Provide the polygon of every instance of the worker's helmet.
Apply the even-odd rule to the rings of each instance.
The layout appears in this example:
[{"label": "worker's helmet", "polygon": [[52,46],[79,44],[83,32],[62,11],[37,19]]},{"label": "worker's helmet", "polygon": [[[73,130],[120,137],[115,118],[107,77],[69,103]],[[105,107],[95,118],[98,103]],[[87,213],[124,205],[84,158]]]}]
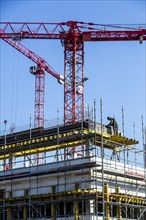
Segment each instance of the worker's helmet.
[{"label": "worker's helmet", "polygon": [[108,115],[107,119],[110,120],[111,119]]}]

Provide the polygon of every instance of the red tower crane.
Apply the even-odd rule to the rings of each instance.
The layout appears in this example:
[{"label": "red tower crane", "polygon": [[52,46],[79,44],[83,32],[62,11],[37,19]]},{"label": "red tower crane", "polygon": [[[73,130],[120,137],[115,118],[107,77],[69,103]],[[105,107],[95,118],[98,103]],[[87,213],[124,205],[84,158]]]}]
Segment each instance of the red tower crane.
[{"label": "red tower crane", "polygon": [[[34,75],[35,75],[35,101],[34,120],[34,125],[35,127],[39,127],[44,126],[44,98],[45,80],[45,71],[47,72],[57,79],[60,84],[64,83],[63,82],[63,76],[55,72],[55,70],[42,58],[30,50],[20,43],[19,38],[15,37],[17,38],[8,39],[1,37],[3,40],[20,52],[33,61],[37,64],[37,67],[34,66],[30,68],[30,72]],[[0,34],[4,34],[5,33],[1,28],[0,30]]]},{"label": "red tower crane", "polygon": [[69,22],[53,23],[42,23],[20,22],[0,22],[1,30],[0,34],[0,38],[4,39],[5,41],[9,39],[13,41],[16,39],[22,40],[23,39],[49,39],[51,40],[56,39],[61,40],[61,42],[64,47],[64,123],[74,123],[79,120],[84,119],[84,80],[85,82],[84,73],[84,42],[89,41],[93,42],[98,41],[135,41],[139,40],[140,44],[144,40],[146,40],[146,29],[139,27],[130,26],[124,27],[124,26],[93,24],[95,23],[89,23],[73,21],[67,21]]}]

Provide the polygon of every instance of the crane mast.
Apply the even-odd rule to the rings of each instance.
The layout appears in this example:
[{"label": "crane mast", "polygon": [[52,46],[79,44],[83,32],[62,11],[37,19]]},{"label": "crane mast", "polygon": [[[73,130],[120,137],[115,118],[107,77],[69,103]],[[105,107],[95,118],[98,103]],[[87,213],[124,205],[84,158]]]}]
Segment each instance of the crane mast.
[{"label": "crane mast", "polygon": [[84,80],[83,82],[84,76],[84,44],[81,38],[78,33],[74,30],[75,26],[71,26],[68,34],[64,42],[64,77],[65,81],[64,86],[64,120],[65,124],[74,123],[77,121],[79,121],[84,119]]},{"label": "crane mast", "polygon": [[34,127],[44,127],[44,99],[45,83],[45,69],[43,65],[43,64],[39,63],[36,68],[35,66],[30,67],[30,71],[35,77],[35,102],[34,119]]}]

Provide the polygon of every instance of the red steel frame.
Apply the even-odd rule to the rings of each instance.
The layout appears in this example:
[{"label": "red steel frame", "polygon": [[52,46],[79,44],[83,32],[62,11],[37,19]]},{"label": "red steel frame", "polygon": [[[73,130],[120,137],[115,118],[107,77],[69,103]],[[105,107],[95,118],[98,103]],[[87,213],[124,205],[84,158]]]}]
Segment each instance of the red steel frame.
[{"label": "red steel frame", "polygon": [[[89,41],[134,41],[139,40],[141,44],[141,42],[146,39],[146,28],[139,28],[139,24],[137,27],[131,26],[123,27],[125,26],[108,25],[104,25],[91,23],[72,21],[56,23],[45,23],[23,22],[0,22],[1,29],[0,33],[0,37],[6,41],[7,38],[23,40],[21,39],[56,39],[64,41],[64,78],[65,76],[64,83],[64,123],[74,123],[79,120],[84,119],[84,42]],[[43,102],[43,96],[39,95],[39,94],[44,86],[41,80],[42,74],[40,74],[40,80],[38,76],[36,86],[36,90],[38,89],[39,93],[37,93],[36,103],[36,116],[37,120],[40,120],[38,112],[43,112],[41,108]],[[59,78],[59,75],[52,74],[54,77]],[[37,107],[40,102],[40,111]],[[22,50],[18,50],[21,52],[24,54]]]},{"label": "red steel frame", "polygon": [[133,26],[123,26],[98,24],[82,22],[73,21],[70,21],[66,22],[57,23],[29,22],[0,22],[1,31],[2,30],[4,31],[0,33],[0,38],[13,38],[17,37],[20,39],[66,39],[66,35],[72,26],[72,30],[76,31],[84,41],[129,41],[138,40],[139,36],[143,36],[143,40],[146,40],[146,29],[141,27],[141,25]]},{"label": "red steel frame", "polygon": [[69,39],[65,40],[64,57],[64,80],[65,78],[64,87],[64,123],[66,124],[70,123],[74,123],[77,121],[84,119],[84,80],[83,82],[84,74],[84,70],[83,72],[84,66],[84,55],[83,57],[84,51],[84,46],[83,41],[78,38],[78,36],[73,37],[69,35]]},{"label": "red steel frame", "polygon": [[[50,65],[42,58],[24,46],[18,41],[11,39],[6,38],[2,38],[3,40],[20,52],[30,59],[36,63],[38,67],[37,68],[35,73],[33,73],[35,76],[35,100],[34,119],[34,127],[43,127],[44,125],[44,99],[45,81],[45,71],[47,72],[57,79],[62,79],[60,74],[56,73]],[[0,28],[0,33],[4,33],[5,32],[1,29]]]},{"label": "red steel frame", "polygon": [[45,82],[45,76],[44,67],[40,65],[39,65],[36,72],[35,77],[35,105],[34,122],[34,126],[37,127],[43,127],[44,125],[44,98]]}]

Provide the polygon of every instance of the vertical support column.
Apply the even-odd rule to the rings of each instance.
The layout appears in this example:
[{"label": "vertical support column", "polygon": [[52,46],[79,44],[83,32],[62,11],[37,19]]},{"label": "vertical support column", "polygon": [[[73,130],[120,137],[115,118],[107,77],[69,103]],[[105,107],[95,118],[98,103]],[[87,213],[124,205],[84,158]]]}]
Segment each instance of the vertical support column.
[{"label": "vertical support column", "polygon": [[35,75],[35,114],[34,123],[35,127],[39,127],[44,126],[44,99],[45,83],[45,74],[44,70],[45,72],[44,64],[42,63],[40,64],[39,64],[36,70],[37,71],[32,73]]},{"label": "vertical support column", "polygon": [[[36,128],[40,127],[44,127],[44,101],[45,83],[45,65],[42,60],[42,62],[36,67],[30,67],[30,71],[34,76],[35,74],[35,104],[34,121],[34,127]],[[34,159],[34,163],[38,165],[38,164],[42,164],[44,160],[44,153],[40,153],[36,155],[35,155]],[[35,158],[36,157],[38,158]]]},{"label": "vertical support column", "polygon": [[90,141],[91,140],[87,139],[85,145],[85,156],[88,156],[86,157],[90,156],[90,152],[89,149],[90,145]]},{"label": "vertical support column", "polygon": [[109,187],[107,183],[106,183],[104,187],[104,193],[105,207],[105,212],[106,220],[110,220],[110,214],[109,203],[108,205],[109,201]]},{"label": "vertical support column", "polygon": [[74,218],[75,220],[79,220],[79,202],[77,200],[78,195],[77,197],[78,187],[78,183],[75,183],[75,189],[74,200],[75,198],[74,203]]},{"label": "vertical support column", "polygon": [[[7,220],[12,220],[12,209],[13,208],[9,207],[7,209]],[[11,204],[10,200],[11,202],[12,196],[12,192],[9,192],[9,200],[10,198],[9,205]]]},{"label": "vertical support column", "polygon": [[[85,82],[84,75],[84,43],[82,39],[80,38],[76,32],[75,24],[70,24],[70,33],[64,43],[64,96],[64,124],[74,124],[78,121],[83,121],[84,119],[84,80]],[[73,154],[78,152],[77,151],[76,146],[71,149]],[[83,157],[84,153],[84,146],[81,147],[81,152],[79,152]],[[64,153],[67,154],[67,152]]]},{"label": "vertical support column", "polygon": [[[55,220],[56,218],[56,205],[53,200],[54,200],[54,195],[52,195],[51,198],[51,220]],[[54,186],[50,187],[52,188],[52,194],[55,194],[56,190],[56,187]]]},{"label": "vertical support column", "polygon": [[[25,204],[23,208],[23,220],[27,220],[27,216],[28,210],[27,205]],[[24,190],[24,203],[26,203],[26,199],[27,195],[28,195],[28,191],[26,190]],[[29,215],[29,217],[30,217],[30,216]]]},{"label": "vertical support column", "polygon": [[10,153],[9,156],[9,169],[14,169],[16,166],[16,161],[15,154]]},{"label": "vertical support column", "polygon": [[122,220],[122,216],[121,205],[120,207],[121,200],[119,196],[120,192],[120,188],[121,187],[117,186],[116,191],[117,197],[117,201],[119,204],[117,207],[117,220]]},{"label": "vertical support column", "polygon": [[24,205],[23,210],[23,220],[27,220],[27,207],[28,206]]},{"label": "vertical support column", "polygon": [[84,118],[84,80],[85,82],[84,75],[84,44],[83,40],[78,37],[76,33],[76,30],[71,30],[70,33],[65,41],[64,56],[64,80],[65,78],[64,87],[64,123],[66,124],[73,123],[73,124],[77,121],[85,119]]},{"label": "vertical support column", "polygon": [[9,155],[9,169],[12,169],[13,167],[13,157],[11,152]]}]

